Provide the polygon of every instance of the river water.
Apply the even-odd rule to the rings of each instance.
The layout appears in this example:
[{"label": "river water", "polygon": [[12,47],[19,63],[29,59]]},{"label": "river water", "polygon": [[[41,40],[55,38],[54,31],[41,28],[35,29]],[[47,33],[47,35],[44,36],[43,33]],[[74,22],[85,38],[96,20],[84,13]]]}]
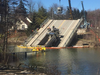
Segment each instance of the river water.
[{"label": "river water", "polygon": [[[48,50],[45,52],[39,52],[37,53],[33,52],[27,53],[27,57],[25,57],[25,53],[21,53],[17,54],[17,57],[19,61],[17,62],[24,63],[30,65],[40,65],[45,66],[43,65],[55,66],[57,67],[57,71],[58,69],[61,73],[61,75],[95,75],[100,74],[100,49],[90,48],[71,48],[73,49],[69,48],[71,49],[56,49]],[[13,46],[8,48],[11,50],[11,49],[17,51],[23,51],[27,49],[22,49],[15,46]],[[11,62],[9,63],[12,64],[17,63],[13,61]]]}]

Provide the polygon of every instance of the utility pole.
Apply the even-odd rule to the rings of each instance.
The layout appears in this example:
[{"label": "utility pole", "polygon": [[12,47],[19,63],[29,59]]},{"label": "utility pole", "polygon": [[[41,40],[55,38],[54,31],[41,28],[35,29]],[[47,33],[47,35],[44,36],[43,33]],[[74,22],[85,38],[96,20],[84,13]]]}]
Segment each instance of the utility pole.
[{"label": "utility pole", "polygon": [[69,4],[69,11],[70,17],[68,18],[72,20],[73,18],[72,13],[71,4],[70,0],[68,0]]}]

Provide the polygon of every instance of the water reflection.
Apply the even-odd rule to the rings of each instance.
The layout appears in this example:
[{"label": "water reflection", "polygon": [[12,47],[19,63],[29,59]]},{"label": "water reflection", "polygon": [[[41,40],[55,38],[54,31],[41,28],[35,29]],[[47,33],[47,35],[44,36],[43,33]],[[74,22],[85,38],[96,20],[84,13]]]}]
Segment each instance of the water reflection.
[{"label": "water reflection", "polygon": [[[17,54],[17,57],[19,61],[17,62],[22,62],[29,65],[34,65],[43,66],[49,64],[51,66],[57,66],[57,69],[62,72],[60,73],[63,75],[69,74],[74,75],[72,74],[87,75],[93,75],[100,74],[99,70],[100,66],[100,58],[99,60],[100,55],[100,51],[99,49],[87,48],[80,48],[78,49],[66,49],[48,50],[45,52],[37,52],[39,53],[32,52],[27,54],[27,58],[25,58],[25,53],[21,53]],[[16,51],[22,51],[24,50],[25,52],[25,49],[21,49],[15,48]],[[15,62],[10,62],[13,63]]]}]

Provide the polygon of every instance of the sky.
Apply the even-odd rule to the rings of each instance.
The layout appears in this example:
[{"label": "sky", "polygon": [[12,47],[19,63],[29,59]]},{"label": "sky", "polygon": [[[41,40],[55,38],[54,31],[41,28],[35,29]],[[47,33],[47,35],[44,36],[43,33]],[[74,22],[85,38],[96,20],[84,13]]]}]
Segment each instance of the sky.
[{"label": "sky", "polygon": [[[33,2],[38,3],[38,2],[42,3],[42,4],[46,9],[50,9],[48,8],[53,5],[55,3],[59,5],[60,5],[60,4],[64,6],[65,7],[69,6],[68,0],[61,0],[61,3],[59,4],[59,0],[32,0]],[[84,9],[88,11],[89,10],[91,10],[100,9],[100,0],[83,0],[83,5],[84,5]],[[71,0],[71,6],[74,8],[78,8],[81,12],[82,8],[81,2],[82,0],[81,0]]]}]

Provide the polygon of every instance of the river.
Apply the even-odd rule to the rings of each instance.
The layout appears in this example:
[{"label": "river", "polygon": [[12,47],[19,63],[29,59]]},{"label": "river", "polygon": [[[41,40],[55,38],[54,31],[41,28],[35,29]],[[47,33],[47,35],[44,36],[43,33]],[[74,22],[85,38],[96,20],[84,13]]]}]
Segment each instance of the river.
[{"label": "river", "polygon": [[[45,52],[39,52],[37,53],[33,52],[27,53],[27,57],[25,57],[25,53],[21,53],[17,54],[17,57],[19,61],[18,62],[23,63],[30,65],[40,65],[44,66],[45,64],[49,66],[49,67],[51,66],[55,66],[57,67],[57,71],[58,69],[60,73],[61,71],[61,75],[93,75],[100,74],[100,49],[90,48],[71,48],[73,49],[69,48],[71,49],[56,49],[48,50]],[[17,51],[25,50],[27,49],[22,49],[15,46],[10,46],[9,49],[12,50],[10,49]],[[10,64],[15,64],[16,62],[12,61],[11,60]]]}]

